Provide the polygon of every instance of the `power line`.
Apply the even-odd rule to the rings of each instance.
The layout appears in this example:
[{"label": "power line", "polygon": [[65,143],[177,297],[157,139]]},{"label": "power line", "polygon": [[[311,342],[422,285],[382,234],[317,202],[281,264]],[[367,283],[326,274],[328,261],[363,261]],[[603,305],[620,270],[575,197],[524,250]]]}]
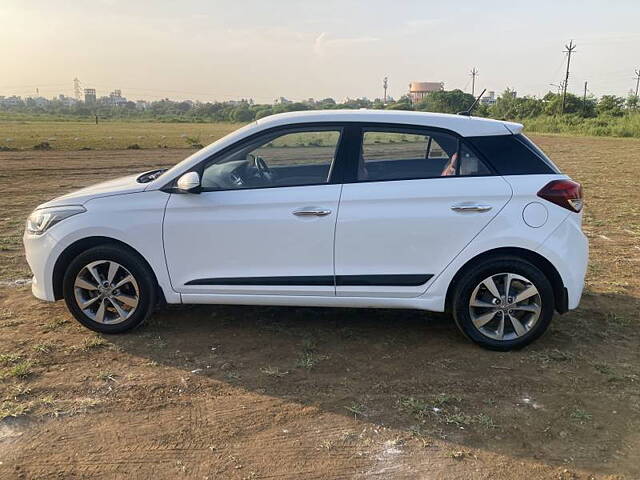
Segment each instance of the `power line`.
[{"label": "power line", "polygon": [[567,56],[567,65],[565,78],[564,83],[563,95],[562,102],[561,112],[563,115],[565,107],[567,88],[569,76],[570,68],[570,64],[571,56],[576,47],[571,39],[570,44],[565,45]]},{"label": "power line", "polygon": [[557,95],[560,95],[562,91],[564,88],[564,82],[560,82],[560,84],[558,84],[550,83],[549,85],[557,88]]},{"label": "power line", "polygon": [[559,63],[557,67],[554,71],[553,75],[550,77],[554,80],[552,81],[556,81],[557,76],[565,64],[565,57],[563,54],[561,62]]}]

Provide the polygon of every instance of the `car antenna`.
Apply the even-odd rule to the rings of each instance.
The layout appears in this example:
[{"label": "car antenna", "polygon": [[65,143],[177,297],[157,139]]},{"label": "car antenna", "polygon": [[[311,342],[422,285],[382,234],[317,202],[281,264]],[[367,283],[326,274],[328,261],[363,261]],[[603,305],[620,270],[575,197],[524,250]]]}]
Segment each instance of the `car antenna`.
[{"label": "car antenna", "polygon": [[479,101],[486,91],[486,87],[481,93],[475,100],[472,105],[468,109],[463,111],[457,112],[458,115],[470,116],[473,109],[475,108]]}]

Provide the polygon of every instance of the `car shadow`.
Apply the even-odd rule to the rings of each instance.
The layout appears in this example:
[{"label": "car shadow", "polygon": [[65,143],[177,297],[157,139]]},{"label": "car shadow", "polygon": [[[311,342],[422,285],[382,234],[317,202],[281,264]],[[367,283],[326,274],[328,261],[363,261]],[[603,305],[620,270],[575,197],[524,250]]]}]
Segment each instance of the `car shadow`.
[{"label": "car shadow", "polygon": [[[630,380],[638,373],[637,333],[630,328],[629,317],[616,319],[607,313],[613,306],[631,316],[638,307],[638,298],[621,295],[597,295],[586,293],[580,309],[555,318],[547,334],[529,347],[516,352],[492,352],[477,347],[460,334],[450,316],[419,311],[239,306],[173,306],[156,313],[146,325],[126,335],[106,337],[124,352],[198,376],[202,382],[224,382],[246,390],[357,419],[368,424],[383,425],[419,438],[449,442],[453,448],[475,448],[555,466],[570,464],[611,473],[607,460],[623,446],[632,427],[625,419],[634,415],[634,406],[624,397],[634,387]],[[614,370],[620,378],[608,378],[606,369]],[[620,363],[634,366],[627,372],[619,368]]]}]

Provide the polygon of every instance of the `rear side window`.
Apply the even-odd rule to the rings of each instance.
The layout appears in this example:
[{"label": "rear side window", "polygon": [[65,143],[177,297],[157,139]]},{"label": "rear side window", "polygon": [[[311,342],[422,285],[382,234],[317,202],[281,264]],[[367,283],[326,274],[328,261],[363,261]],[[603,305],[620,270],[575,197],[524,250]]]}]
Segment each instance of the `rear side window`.
[{"label": "rear side window", "polygon": [[556,174],[560,173],[553,163],[549,160],[544,155],[530,140],[521,135],[500,135],[492,136],[469,137],[465,139],[471,143],[478,150],[500,175],[545,174]]},{"label": "rear side window", "polygon": [[432,178],[444,176],[457,176],[490,175],[490,171],[471,149],[462,143],[457,137],[443,132],[396,129],[388,130],[371,128],[363,131],[357,179],[361,181],[375,181]]},{"label": "rear side window", "polygon": [[556,165],[552,161],[544,152],[544,151],[533,142],[529,138],[522,134],[516,134],[516,138],[527,146],[536,153],[537,153],[539,157],[547,163],[556,173],[560,173],[560,171]]}]

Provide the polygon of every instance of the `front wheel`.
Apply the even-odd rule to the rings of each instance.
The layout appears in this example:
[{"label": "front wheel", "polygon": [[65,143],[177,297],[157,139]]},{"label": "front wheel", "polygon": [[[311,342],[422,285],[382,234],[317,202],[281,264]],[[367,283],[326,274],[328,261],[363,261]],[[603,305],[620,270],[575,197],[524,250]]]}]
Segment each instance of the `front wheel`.
[{"label": "front wheel", "polygon": [[554,308],[554,296],[551,284],[542,271],[528,261],[515,257],[501,257],[488,260],[478,265],[460,280],[455,291],[453,303],[453,312],[456,323],[462,332],[477,344],[486,348],[505,351],[520,348],[532,342],[544,333],[550,324]]},{"label": "front wheel", "polygon": [[109,245],[93,247],[79,255],[71,262],[65,273],[63,281],[63,295],[69,310],[78,321],[89,329],[104,333],[118,333],[134,328],[147,318],[155,305],[155,280],[146,263],[136,255],[124,249]]}]

